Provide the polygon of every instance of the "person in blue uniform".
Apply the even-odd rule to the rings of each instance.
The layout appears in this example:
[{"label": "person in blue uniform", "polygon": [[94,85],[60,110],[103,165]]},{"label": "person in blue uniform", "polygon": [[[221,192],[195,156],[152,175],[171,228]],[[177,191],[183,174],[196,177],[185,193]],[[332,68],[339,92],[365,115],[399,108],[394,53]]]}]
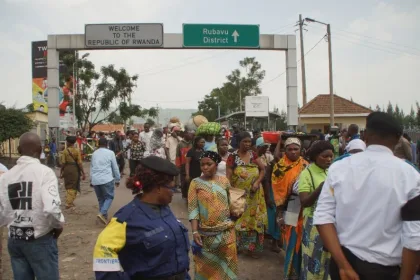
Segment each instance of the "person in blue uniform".
[{"label": "person in blue uniform", "polygon": [[118,211],[107,226],[100,234],[94,249],[93,269],[97,280],[183,280],[190,279],[188,274],[189,266],[189,258],[188,253],[190,247],[187,228],[175,217],[168,205],[172,200],[175,188],[174,177],[180,173],[175,165],[159,157],[151,156],[141,160],[135,171],[135,176],[130,178],[127,182],[127,187],[131,189],[136,196],[132,201]]}]

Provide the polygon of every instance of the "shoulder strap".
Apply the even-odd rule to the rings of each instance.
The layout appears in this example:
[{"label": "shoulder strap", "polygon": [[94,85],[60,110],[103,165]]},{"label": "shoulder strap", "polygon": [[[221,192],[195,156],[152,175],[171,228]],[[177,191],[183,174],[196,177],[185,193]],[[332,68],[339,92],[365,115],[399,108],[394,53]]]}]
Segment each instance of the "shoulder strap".
[{"label": "shoulder strap", "polygon": [[314,183],[314,180],[313,175],[309,167],[308,166],[308,171],[310,175],[312,183],[313,189],[317,188],[316,187]]},{"label": "shoulder strap", "polygon": [[71,152],[70,151],[68,147],[67,150],[67,151],[72,159],[75,161],[76,164],[77,162],[75,158]]}]

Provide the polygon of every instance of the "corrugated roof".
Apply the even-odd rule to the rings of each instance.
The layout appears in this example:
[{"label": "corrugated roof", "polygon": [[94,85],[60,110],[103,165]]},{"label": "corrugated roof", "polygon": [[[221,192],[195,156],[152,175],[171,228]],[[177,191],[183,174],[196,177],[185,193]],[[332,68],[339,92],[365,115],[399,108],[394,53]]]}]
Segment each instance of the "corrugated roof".
[{"label": "corrugated roof", "polygon": [[118,130],[123,131],[124,124],[98,124],[93,127],[93,131],[102,132],[113,132]]},{"label": "corrugated roof", "polygon": [[[330,94],[322,94],[317,96],[300,109],[299,112],[300,115],[309,114],[330,114]],[[334,114],[358,114],[369,113],[374,112],[368,108],[356,103],[346,99],[337,95],[334,95]]]},{"label": "corrugated roof", "polygon": [[[113,132],[119,130],[119,131],[123,131],[124,127],[124,125],[122,124],[99,124],[94,126],[93,131],[102,132]],[[144,126],[143,124],[135,124],[127,126],[131,129],[139,130],[143,130]]]}]

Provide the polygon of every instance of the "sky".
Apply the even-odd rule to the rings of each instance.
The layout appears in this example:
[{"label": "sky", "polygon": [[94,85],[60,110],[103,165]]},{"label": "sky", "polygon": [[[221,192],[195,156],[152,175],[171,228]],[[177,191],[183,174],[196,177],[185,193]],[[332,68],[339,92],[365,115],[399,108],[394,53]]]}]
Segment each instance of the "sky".
[{"label": "sky", "polygon": [[[366,106],[386,106],[389,102],[396,103],[407,112],[420,98],[419,90],[420,50],[420,26],[417,21],[420,16],[420,0],[392,1],[359,0],[349,1],[334,1],[320,0],[316,1],[242,0],[123,0],[119,1],[105,0],[0,0],[0,82],[3,86],[0,101],[9,106],[23,107],[31,102],[31,41],[47,40],[47,34],[83,34],[85,24],[104,23],[164,23],[164,33],[182,33],[182,23],[260,24],[260,34],[295,34],[300,48],[296,24],[299,14],[331,24],[332,40],[334,93]],[[263,95],[270,98],[270,108],[276,107],[286,109],[285,57],[285,53],[280,51],[236,50],[140,50],[89,51],[89,58],[98,69],[102,66],[113,64],[118,68],[123,67],[131,74],[139,74],[138,86],[133,97],[134,102],[146,108],[158,105],[163,108],[197,108],[197,103],[214,88],[222,86],[230,72],[239,67],[239,61],[246,57],[256,57],[267,74],[261,85]],[[327,42],[322,39],[326,32],[325,26],[308,22],[304,36],[308,101],[319,94],[329,93]],[[299,65],[298,84],[299,104],[302,104],[301,69]]]}]

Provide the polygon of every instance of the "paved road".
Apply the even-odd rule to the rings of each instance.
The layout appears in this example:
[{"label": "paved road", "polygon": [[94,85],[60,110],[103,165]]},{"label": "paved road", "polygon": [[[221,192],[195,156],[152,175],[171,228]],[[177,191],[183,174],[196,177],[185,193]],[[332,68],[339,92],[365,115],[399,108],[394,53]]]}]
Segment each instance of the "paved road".
[{"label": "paved road", "polygon": [[[65,212],[66,222],[65,230],[59,240],[60,268],[61,279],[82,280],[89,279],[94,279],[92,271],[92,253],[97,237],[103,226],[96,221],[97,207],[96,197],[92,189],[85,182],[82,186],[82,195],[78,197],[75,203],[81,211],[81,215],[71,214]],[[283,263],[283,255],[274,253],[269,250],[269,241],[266,245],[267,250],[262,254],[260,259],[253,259],[249,257],[240,255],[239,258],[239,280],[254,280],[258,279],[271,280],[277,280],[282,279]],[[125,188],[123,181],[121,185],[116,191],[115,199],[110,210],[110,214],[114,214],[117,210],[127,203],[132,199],[131,191]],[[187,217],[187,207],[186,202],[182,199],[180,194],[175,194],[171,207],[176,216],[189,228],[190,227]],[[3,250],[2,254],[3,258],[3,280],[8,280],[13,279],[11,272],[9,257],[7,253],[7,247],[5,240],[3,240]],[[62,199],[64,202],[64,191],[62,188],[61,193]],[[191,274],[193,274],[193,262],[191,265]]]}]

